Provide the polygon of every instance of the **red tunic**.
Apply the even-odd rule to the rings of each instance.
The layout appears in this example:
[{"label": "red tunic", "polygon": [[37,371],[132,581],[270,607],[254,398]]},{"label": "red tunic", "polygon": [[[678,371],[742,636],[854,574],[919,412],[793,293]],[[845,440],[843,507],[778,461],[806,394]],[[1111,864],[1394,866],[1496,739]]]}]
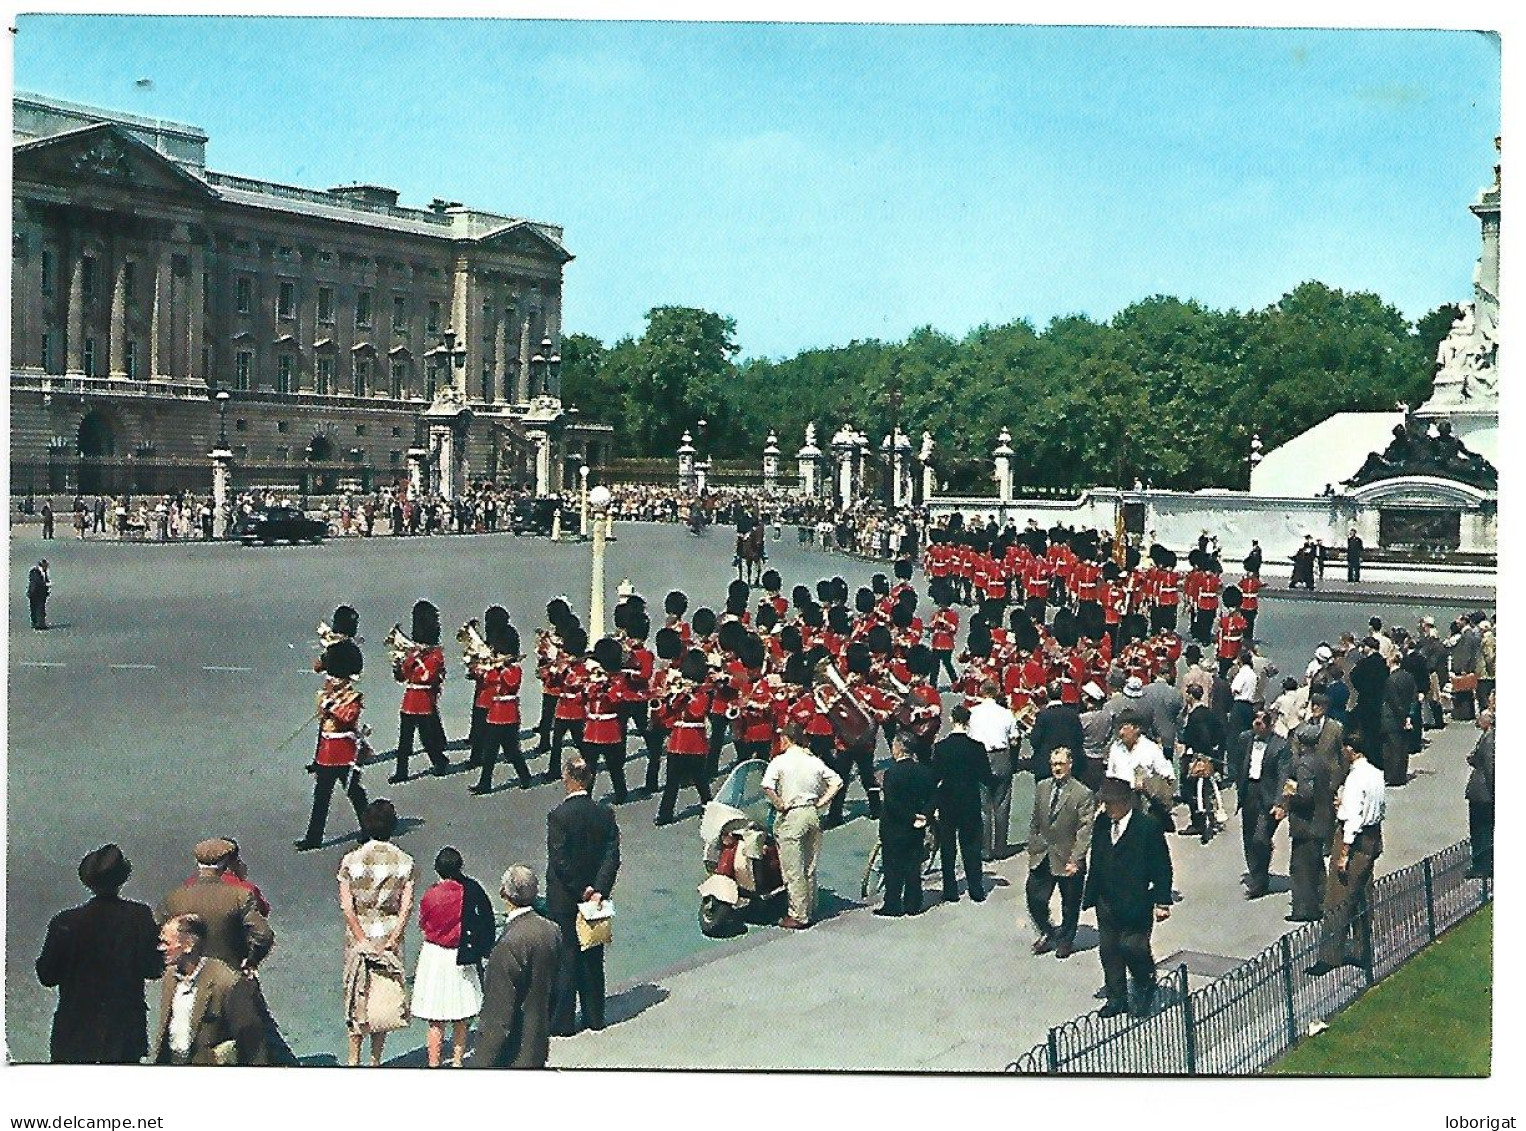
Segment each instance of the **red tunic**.
[{"label": "red tunic", "polygon": [[629,692],[632,701],[639,701],[649,698],[651,683],[655,668],[656,660],[654,653],[642,643],[632,643],[629,648],[623,674],[625,685]]},{"label": "red tunic", "polygon": [[1200,610],[1213,610],[1218,608],[1221,583],[1220,575],[1205,571],[1197,587],[1195,600],[1196,608]]},{"label": "red tunic", "polygon": [[621,701],[620,682],[601,671],[591,672],[582,687],[582,706],[585,721],[583,742],[594,745],[617,745],[623,737],[623,724],[618,712]]},{"label": "red tunic", "polygon": [[1174,608],[1178,606],[1181,595],[1181,572],[1173,568],[1162,568],[1156,571],[1155,584],[1155,600],[1161,607]]},{"label": "red tunic", "polygon": [[1256,575],[1247,575],[1238,583],[1243,595],[1243,601],[1241,607],[1241,612],[1253,612],[1258,610],[1259,602],[1259,591],[1263,585],[1263,581]]},{"label": "red tunic", "polygon": [[358,721],[363,708],[362,698],[358,692],[341,703],[335,701],[343,689],[327,682],[320,696],[320,728],[315,760],[319,766],[352,766],[357,759],[359,739]]},{"label": "red tunic", "polygon": [[558,698],[554,716],[558,720],[575,721],[582,720],[585,716],[583,697],[583,687],[588,678],[588,666],[584,659],[567,659],[556,664],[548,690],[554,687]]},{"label": "red tunic", "polygon": [[959,614],[951,608],[941,608],[933,615],[931,629],[931,648],[935,651],[953,651],[959,624]]},{"label": "red tunic", "polygon": [[446,673],[445,657],[442,649],[438,646],[409,649],[394,671],[394,678],[406,686],[399,713],[413,715],[428,715],[436,712],[440,689]]},{"label": "red tunic", "polygon": [[485,668],[482,674],[482,685],[489,693],[487,723],[494,725],[516,725],[521,722],[520,695],[523,673],[521,665],[515,662],[509,662],[502,665]]},{"label": "red tunic", "polygon": [[774,687],[765,679],[757,678],[752,682],[747,694],[739,703],[736,727],[738,741],[746,743],[768,743],[774,738],[777,722]]},{"label": "red tunic", "polygon": [[1216,654],[1219,659],[1236,659],[1241,650],[1247,625],[1246,619],[1236,609],[1222,613],[1218,619],[1216,631],[1217,637],[1217,647]]},{"label": "red tunic", "polygon": [[678,756],[707,756],[709,747],[706,720],[710,710],[711,690],[708,686],[701,685],[673,706],[671,717],[671,731],[667,745],[668,754]]}]

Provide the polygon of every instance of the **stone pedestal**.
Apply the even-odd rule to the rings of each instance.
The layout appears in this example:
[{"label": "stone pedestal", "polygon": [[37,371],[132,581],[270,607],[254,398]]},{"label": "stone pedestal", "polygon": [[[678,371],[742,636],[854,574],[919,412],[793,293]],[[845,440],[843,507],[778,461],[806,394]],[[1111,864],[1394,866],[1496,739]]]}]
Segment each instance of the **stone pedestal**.
[{"label": "stone pedestal", "polygon": [[1014,452],[1011,446],[1011,436],[1008,429],[1003,428],[996,448],[993,453],[998,496],[999,501],[1003,504],[1009,504],[1013,498],[1013,486],[1012,459]]},{"label": "stone pedestal", "polygon": [[834,460],[836,497],[839,505],[845,508],[851,506],[857,498],[859,484],[858,465],[864,440],[846,423],[832,439],[831,448]]},{"label": "stone pedestal", "polygon": [[525,434],[534,446],[534,469],[535,481],[534,492],[537,497],[543,497],[551,493],[551,443],[549,434],[543,431],[530,431]]},{"label": "stone pedestal", "polygon": [[429,490],[428,462],[429,452],[422,448],[415,447],[409,449],[406,456],[409,480],[409,496],[415,500],[423,499]]},{"label": "stone pedestal", "polygon": [[764,490],[770,493],[776,492],[778,488],[778,479],[780,467],[780,451],[775,433],[770,432],[763,454],[763,474]]},{"label": "stone pedestal", "polygon": [[691,433],[684,431],[681,444],[677,451],[677,459],[678,485],[681,490],[691,493],[697,489],[695,485],[695,462],[696,450],[693,445]]},{"label": "stone pedestal", "polygon": [[822,467],[824,455],[815,442],[815,423],[808,423],[806,431],[805,444],[799,449],[797,456],[801,495],[812,500],[819,498],[823,494]]},{"label": "stone pedestal", "polygon": [[225,448],[216,448],[209,453],[213,465],[212,488],[212,502],[214,531],[225,530],[230,516],[231,470],[234,457],[232,452]]}]

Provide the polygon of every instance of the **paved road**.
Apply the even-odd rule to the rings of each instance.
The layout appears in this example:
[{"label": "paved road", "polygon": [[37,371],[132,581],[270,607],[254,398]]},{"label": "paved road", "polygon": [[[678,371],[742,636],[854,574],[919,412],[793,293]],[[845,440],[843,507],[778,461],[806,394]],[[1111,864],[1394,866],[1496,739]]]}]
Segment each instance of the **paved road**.
[{"label": "paved road", "polygon": [[[37,985],[31,968],[49,916],[84,897],[73,874],[79,857],[109,839],[121,843],[136,866],[126,894],[152,903],[192,871],[189,846],[206,835],[232,834],[243,844],[255,878],[276,907],[277,950],[264,972],[267,994],[297,1052],[320,1063],[343,1053],[339,976],[341,932],[332,879],[345,841],[305,855],[293,852],[310,800],[307,736],[277,749],[310,711],[314,625],[343,600],[358,606],[371,670],[365,677],[379,749],[391,748],[397,695],[379,646],[387,627],[423,595],[438,602],[447,631],[496,600],[506,603],[523,630],[538,624],[545,601],[563,590],[585,605],[588,547],[498,536],[336,542],[322,547],[243,548],[225,545],[119,545],[62,539],[45,544],[29,530],[11,540],[12,578],[45,552],[54,565],[53,632],[31,632],[19,583],[10,596],[6,1037],[14,1060],[44,1058],[53,996]],[[661,831],[650,827],[656,801],[643,799],[620,809],[625,854],[617,895],[628,910],[608,963],[611,985],[631,987],[609,1010],[612,1020],[641,1012],[630,1028],[682,1005],[686,975],[664,974],[687,964],[745,985],[776,932],[759,930],[743,940],[706,941],[695,927],[695,887],[702,875],[695,818]],[[407,822],[399,841],[427,874],[437,848],[451,842],[464,852],[469,872],[488,883],[511,861],[544,864],[544,815],[557,799],[552,786],[471,799],[465,773],[389,787],[379,766],[367,775],[371,792],[393,795]],[[610,548],[609,587],[627,574],[656,602],[674,585],[719,605],[732,551],[724,530],[697,540],[676,527],[630,525]],[[828,836],[822,896],[834,920],[787,945],[809,951],[840,933],[887,925],[851,910],[874,833],[855,785],[849,824]],[[1278,664],[1300,666],[1314,644],[1366,619],[1367,606],[1280,602],[1260,618],[1269,650]],[[770,547],[788,585],[838,571],[856,586],[877,567],[800,548],[789,538]],[[833,1037],[837,1065],[863,1063],[874,1047],[856,1007]],[[468,698],[452,648],[444,708],[447,733],[457,739],[468,729]],[[913,976],[902,985],[935,1012],[953,1008],[943,990]],[[1014,908],[1005,895],[981,909],[991,924],[1000,915],[1009,949]],[[393,1037],[388,1053],[409,1054],[422,1042],[422,1026]],[[1047,1022],[1078,1012],[1066,999],[1032,1007]],[[829,970],[863,965],[855,950],[823,956]],[[1381,615],[1412,621],[1418,610],[1380,607]],[[963,907],[928,916],[926,922],[974,911]],[[975,956],[992,952],[974,933]],[[338,805],[330,829],[344,829]],[[804,1046],[797,1064],[816,1063]],[[624,1023],[598,1039],[613,1042]],[[882,951],[889,963],[912,960]]]}]

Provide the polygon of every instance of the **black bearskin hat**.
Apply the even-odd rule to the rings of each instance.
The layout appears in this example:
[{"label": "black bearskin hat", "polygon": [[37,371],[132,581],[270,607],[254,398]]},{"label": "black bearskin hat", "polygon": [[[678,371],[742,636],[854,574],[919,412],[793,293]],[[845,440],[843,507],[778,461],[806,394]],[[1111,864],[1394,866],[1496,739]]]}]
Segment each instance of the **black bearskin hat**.
[{"label": "black bearskin hat", "polygon": [[432,603],[422,600],[413,605],[410,638],[417,644],[432,646],[440,643],[441,628],[438,610]]},{"label": "black bearskin hat", "polygon": [[1222,575],[1222,564],[1216,559],[1208,555],[1204,555],[1204,568],[1209,572],[1215,575]]},{"label": "black bearskin hat", "polygon": [[546,606],[546,614],[549,624],[558,627],[570,619],[572,615],[570,607],[565,598],[555,597]]},{"label": "black bearskin hat", "polygon": [[785,653],[793,654],[803,651],[803,641],[799,627],[795,625],[786,625],[780,632],[779,636],[780,646]]},{"label": "black bearskin hat", "polygon": [[614,675],[622,669],[624,661],[624,651],[619,641],[612,637],[606,636],[595,642],[593,649],[593,655],[595,662],[609,674]]},{"label": "black bearskin hat", "polygon": [[912,578],[914,569],[914,562],[909,558],[901,558],[894,563],[894,572],[897,579],[903,581],[908,581]]},{"label": "black bearskin hat", "polygon": [[1243,594],[1239,587],[1229,584],[1222,592],[1221,599],[1224,606],[1231,609],[1239,609],[1243,602]]},{"label": "black bearskin hat", "polygon": [[345,679],[352,678],[360,674],[363,668],[363,660],[360,648],[350,639],[336,642],[325,649],[323,656],[323,670],[332,677]]},{"label": "black bearskin hat", "polygon": [[927,645],[919,644],[912,647],[909,651],[906,658],[907,667],[915,675],[922,677],[931,677],[936,673],[938,664],[937,657]]},{"label": "black bearskin hat", "polygon": [[1082,605],[1076,619],[1076,625],[1080,636],[1088,638],[1094,641],[1100,640],[1104,633],[1105,623],[1104,613],[1099,603],[1089,602]]},{"label": "black bearskin hat", "polygon": [[802,607],[800,619],[808,627],[819,629],[825,624],[825,612],[820,604],[812,603]]},{"label": "black bearskin hat", "polygon": [[612,615],[613,624],[617,630],[624,631],[629,621],[631,609],[629,603],[625,601],[620,601],[614,607]]},{"label": "black bearskin hat", "polygon": [[890,588],[890,584],[888,579],[884,573],[875,573],[871,578],[871,588],[873,593],[877,595],[888,595]]},{"label": "black bearskin hat", "polygon": [[664,608],[666,615],[682,617],[688,608],[688,599],[686,594],[681,591],[673,590],[668,593],[664,601]]},{"label": "black bearskin hat", "polygon": [[1143,614],[1137,613],[1125,614],[1120,623],[1120,642],[1125,643],[1135,640],[1145,639],[1148,635],[1148,620]]},{"label": "black bearskin hat", "polygon": [[1102,564],[1102,573],[1104,580],[1111,582],[1117,581],[1121,575],[1121,571],[1116,561],[1109,559]]},{"label": "black bearskin hat", "polygon": [[826,579],[822,579],[817,582],[815,590],[818,603],[825,605],[832,602],[834,589],[832,580]]},{"label": "black bearskin hat", "polygon": [[683,653],[683,646],[681,634],[675,629],[665,627],[658,630],[655,637],[655,651],[658,658],[668,661],[676,659]]},{"label": "black bearskin hat", "polygon": [[845,604],[849,596],[849,586],[845,579],[840,576],[834,576],[831,581],[832,587],[832,598],[834,602]]},{"label": "black bearskin hat", "polygon": [[799,654],[791,654],[786,659],[783,677],[786,683],[801,686],[807,686],[812,682],[810,665],[806,657]]},{"label": "black bearskin hat", "polygon": [[748,594],[744,594],[730,593],[727,598],[724,611],[731,616],[739,617],[748,611]]},{"label": "black bearskin hat", "polygon": [[518,651],[517,644],[514,648],[509,647],[507,639],[511,626],[506,618],[500,620],[496,618],[485,622],[484,638],[489,647],[497,654],[513,654]]},{"label": "black bearskin hat", "polygon": [[845,606],[834,604],[827,609],[827,627],[833,632],[839,635],[845,635],[851,631],[851,618]]},{"label": "black bearskin hat", "polygon": [[814,674],[816,668],[824,659],[830,662],[831,656],[825,645],[818,643],[805,653],[804,657],[810,670]]},{"label": "black bearskin hat", "polygon": [[848,673],[852,674],[867,675],[873,670],[873,659],[869,648],[864,643],[854,643],[848,647],[846,656]]},{"label": "black bearskin hat", "polygon": [[811,602],[811,595],[810,590],[806,585],[798,584],[793,587],[790,602],[792,607],[798,610]]},{"label": "black bearskin hat", "polygon": [[1175,551],[1163,548],[1163,556],[1160,563],[1163,568],[1176,568],[1179,562],[1179,558]]},{"label": "black bearskin hat", "polygon": [[765,649],[762,640],[754,634],[746,633],[738,643],[737,656],[744,666],[751,670],[756,671],[763,668],[765,663]]},{"label": "black bearskin hat", "polygon": [[770,593],[776,593],[782,588],[782,580],[777,570],[771,568],[764,571],[761,577],[761,582],[764,589]]},{"label": "black bearskin hat", "polygon": [[1195,569],[1203,569],[1209,559],[1207,554],[1199,548],[1193,548],[1188,555],[1188,563]]},{"label": "black bearskin hat", "polygon": [[571,624],[560,634],[563,647],[566,651],[575,656],[581,656],[585,654],[588,645],[587,634],[580,624]]},{"label": "black bearskin hat", "polygon": [[1135,546],[1129,545],[1125,550],[1125,557],[1124,568],[1128,571],[1136,570],[1141,565],[1141,555],[1139,549]]},{"label": "black bearskin hat", "polygon": [[890,653],[893,647],[893,641],[889,629],[883,625],[875,625],[866,635],[865,641],[871,653],[878,655],[884,655]]},{"label": "black bearskin hat", "polygon": [[1004,603],[995,599],[981,600],[980,611],[988,625],[999,625],[1001,621],[1001,616]]},{"label": "black bearskin hat", "polygon": [[507,625],[511,622],[508,611],[502,605],[495,605],[489,607],[485,612],[483,622],[484,637],[493,630],[495,625]]},{"label": "black bearskin hat", "polygon": [[874,609],[876,601],[874,591],[866,587],[860,587],[855,594],[855,608],[858,613],[865,614],[870,612]]},{"label": "black bearskin hat", "polygon": [[897,602],[891,609],[891,623],[901,629],[909,629],[914,618],[915,609],[914,604],[909,604],[905,602]]},{"label": "black bearskin hat", "polygon": [[337,633],[344,636],[353,637],[358,634],[359,620],[357,611],[349,605],[340,605],[334,610],[332,625],[333,630]]},{"label": "black bearskin hat", "polygon": [[708,677],[709,671],[707,659],[703,653],[697,649],[691,649],[684,653],[680,666],[680,673],[684,679],[697,683],[703,682]]},{"label": "black bearskin hat", "polygon": [[1159,567],[1163,567],[1167,564],[1166,559],[1170,552],[1164,546],[1157,542],[1151,544],[1148,551],[1151,561]]},{"label": "black bearskin hat", "polygon": [[693,632],[700,637],[707,637],[716,632],[717,617],[712,609],[703,606],[695,610],[691,620]]},{"label": "black bearskin hat", "polygon": [[1066,607],[1062,607],[1056,612],[1051,631],[1057,643],[1064,648],[1073,648],[1080,638],[1080,630],[1074,613]]},{"label": "black bearskin hat", "polygon": [[650,633],[650,619],[644,610],[633,613],[627,617],[624,630],[628,636],[637,641],[644,641]]},{"label": "black bearskin hat", "polygon": [[930,588],[930,595],[934,603],[941,608],[947,608],[954,603],[956,596],[953,585],[944,578],[936,578]]},{"label": "black bearskin hat", "polygon": [[992,645],[992,639],[989,627],[983,619],[972,616],[967,641],[967,648],[971,655],[979,657],[989,656]]},{"label": "black bearskin hat", "polygon": [[728,604],[739,597],[745,605],[750,597],[750,588],[745,581],[737,579],[730,582],[727,589],[727,596]]},{"label": "black bearskin hat", "polygon": [[1040,635],[1037,628],[1030,619],[1024,616],[1023,620],[1013,625],[1013,639],[1016,647],[1026,652],[1033,652],[1039,649],[1041,642]]},{"label": "black bearskin hat", "polygon": [[720,624],[718,631],[718,642],[723,650],[735,654],[748,634],[748,630],[740,621],[730,620]]},{"label": "black bearskin hat", "polygon": [[760,605],[754,618],[757,628],[763,632],[770,632],[779,622],[777,610],[771,602],[765,601]]}]

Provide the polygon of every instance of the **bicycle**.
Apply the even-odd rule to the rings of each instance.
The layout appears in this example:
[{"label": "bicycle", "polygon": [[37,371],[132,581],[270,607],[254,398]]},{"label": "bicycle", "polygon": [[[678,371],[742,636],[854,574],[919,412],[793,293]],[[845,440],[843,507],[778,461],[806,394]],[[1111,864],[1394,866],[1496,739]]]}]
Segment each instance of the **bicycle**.
[{"label": "bicycle", "polygon": [[[867,901],[876,897],[884,890],[884,879],[882,865],[882,846],[877,836],[875,843],[870,852],[861,886],[861,898]],[[924,881],[938,874],[939,866],[937,853],[938,845],[935,818],[929,818],[924,830],[924,857],[921,875]]]}]

